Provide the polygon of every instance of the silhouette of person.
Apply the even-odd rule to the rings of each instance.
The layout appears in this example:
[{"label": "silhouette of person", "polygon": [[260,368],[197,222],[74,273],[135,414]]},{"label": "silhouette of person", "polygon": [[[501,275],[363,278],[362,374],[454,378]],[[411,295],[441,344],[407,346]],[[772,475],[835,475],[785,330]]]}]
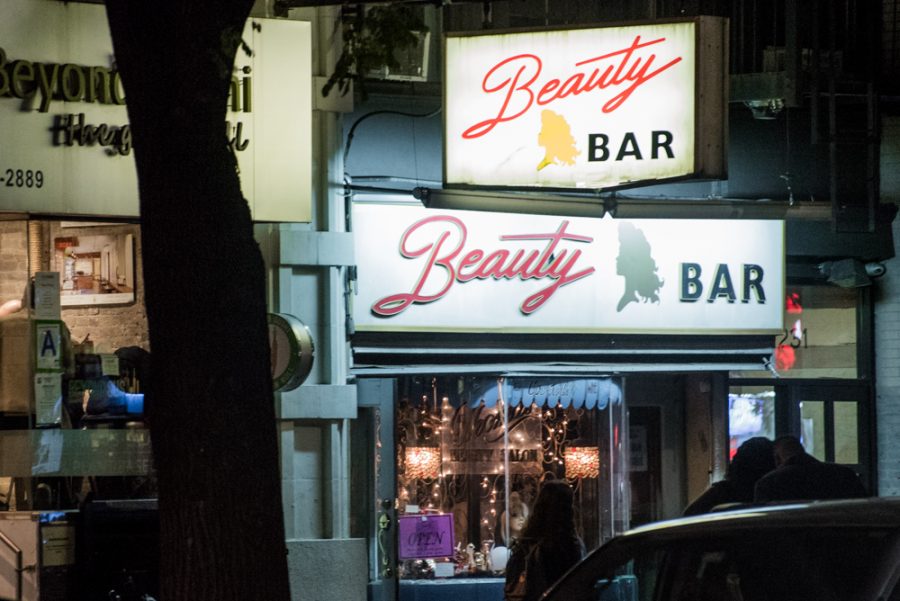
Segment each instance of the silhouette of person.
[{"label": "silhouette of person", "polygon": [[775,469],[774,448],[773,442],[765,437],[753,437],[742,443],[737,450],[728,467],[724,479],[714,483],[684,510],[684,516],[696,515],[713,511],[716,506],[735,503],[751,503],[754,499],[754,488],[758,480],[767,473]]},{"label": "silhouette of person", "polygon": [[536,601],[543,592],[581,559],[585,552],[583,542],[575,531],[573,492],[568,483],[560,480],[548,480],[543,483],[532,510],[520,537],[512,547],[506,573],[505,598],[509,601]]},{"label": "silhouette of person", "polygon": [[616,260],[616,274],[625,277],[625,289],[616,309],[619,313],[628,303],[641,301],[659,303],[659,290],[665,282],[657,274],[658,268],[651,254],[651,247],[643,232],[630,223],[622,222],[618,226],[619,242],[619,254]]},{"label": "silhouette of person", "polygon": [[777,439],[774,444],[774,454],[777,468],[759,480],[755,486],[754,501],[758,503],[792,500],[816,500],[850,498],[860,498],[868,496],[864,486],[856,473],[848,467],[832,463],[822,462],[806,452],[800,440],[794,436],[784,436]]}]

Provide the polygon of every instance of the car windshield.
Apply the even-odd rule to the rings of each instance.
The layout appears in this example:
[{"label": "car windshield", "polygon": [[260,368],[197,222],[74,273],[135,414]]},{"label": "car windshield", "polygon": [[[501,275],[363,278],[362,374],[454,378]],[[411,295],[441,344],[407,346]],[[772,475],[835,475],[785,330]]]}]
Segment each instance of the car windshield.
[{"label": "car windshield", "polygon": [[603,552],[586,561],[548,598],[553,601],[852,601],[875,597],[868,596],[896,556],[890,551],[897,544],[892,530],[857,529],[785,531],[764,535],[760,533],[727,537],[710,536],[655,544],[626,544],[613,554],[616,558],[603,560]]}]

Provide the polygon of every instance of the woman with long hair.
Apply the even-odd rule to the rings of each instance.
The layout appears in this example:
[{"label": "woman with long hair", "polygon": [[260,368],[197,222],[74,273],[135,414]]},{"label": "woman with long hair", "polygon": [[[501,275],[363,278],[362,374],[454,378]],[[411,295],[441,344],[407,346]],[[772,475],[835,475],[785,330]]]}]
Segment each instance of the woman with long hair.
[{"label": "woman with long hair", "polygon": [[538,598],[544,591],[584,556],[584,544],[576,532],[572,489],[567,482],[559,480],[548,480],[543,483],[530,515],[520,537],[513,546],[506,573],[505,598],[509,601],[532,601]]}]

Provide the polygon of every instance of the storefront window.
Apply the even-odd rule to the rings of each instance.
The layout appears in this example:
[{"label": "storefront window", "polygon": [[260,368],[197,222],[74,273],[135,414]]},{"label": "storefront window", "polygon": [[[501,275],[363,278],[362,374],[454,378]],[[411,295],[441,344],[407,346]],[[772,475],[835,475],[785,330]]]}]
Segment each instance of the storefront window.
[{"label": "storefront window", "polygon": [[831,286],[792,286],[788,285],[784,305],[784,330],[776,336],[774,343],[775,352],[766,369],[755,371],[732,372],[732,378],[758,378],[762,377],[799,378],[857,378],[857,312],[858,294],[856,289]]},{"label": "storefront window", "polygon": [[[5,449],[0,455],[0,510],[69,510],[81,506],[87,493],[107,501],[155,496],[150,436],[143,420],[143,394],[149,372],[149,343],[141,273],[139,225],[129,223],[34,220],[0,221],[0,335],[0,425]],[[41,353],[28,351],[35,335],[41,336]]]},{"label": "storefront window", "polygon": [[506,550],[520,533],[543,481],[550,479],[565,479],[575,491],[576,528],[589,550],[627,526],[628,498],[626,421],[620,382],[614,379],[505,378],[479,377],[401,378],[397,408],[397,463],[400,525],[398,547],[401,579],[502,576],[506,561]]}]

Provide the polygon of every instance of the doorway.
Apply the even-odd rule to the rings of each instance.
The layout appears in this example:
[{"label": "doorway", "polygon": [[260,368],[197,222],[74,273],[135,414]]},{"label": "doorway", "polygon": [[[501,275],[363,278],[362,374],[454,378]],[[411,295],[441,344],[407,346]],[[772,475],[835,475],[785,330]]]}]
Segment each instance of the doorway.
[{"label": "doorway", "polygon": [[798,436],[808,453],[820,460],[845,465],[857,472],[870,492],[877,491],[873,466],[874,453],[872,389],[870,385],[856,381],[818,380],[780,382],[744,381],[732,380],[729,392],[729,432],[733,449],[745,438],[752,436],[765,436],[773,439],[786,435]]},{"label": "doorway", "polygon": [[815,384],[789,387],[788,419],[790,430],[782,433],[798,435],[808,453],[820,460],[845,465],[857,472],[869,491],[875,491],[874,473],[871,469],[872,457],[872,436],[870,415],[870,387],[859,384]]}]

